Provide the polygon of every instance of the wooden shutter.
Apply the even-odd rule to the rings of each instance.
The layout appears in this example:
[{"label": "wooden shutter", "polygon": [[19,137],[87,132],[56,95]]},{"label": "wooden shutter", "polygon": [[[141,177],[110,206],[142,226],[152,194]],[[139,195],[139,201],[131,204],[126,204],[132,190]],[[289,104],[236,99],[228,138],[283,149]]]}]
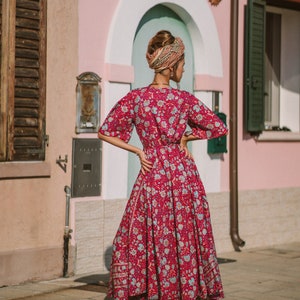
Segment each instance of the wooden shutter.
[{"label": "wooden shutter", "polygon": [[5,45],[5,40],[7,35],[8,27],[6,20],[5,5],[2,0],[0,0],[0,27],[1,25],[0,32],[1,37],[0,42],[0,65],[1,69],[0,88],[0,161],[6,160],[7,156],[7,98],[7,92],[5,88],[4,81],[8,81],[4,78],[7,74],[7,55],[5,55],[8,49],[7,42]]},{"label": "wooden shutter", "polygon": [[0,110],[3,117],[0,124],[2,137],[0,150],[1,160],[43,160],[45,157],[45,95],[46,47],[46,0],[1,0],[3,17],[2,18],[1,27],[4,31],[1,41],[2,46],[1,50],[1,105]]},{"label": "wooden shutter", "polygon": [[45,83],[46,39],[46,16],[45,12],[46,8],[46,4],[44,0],[16,0],[15,48],[15,88],[14,111],[13,150],[12,160],[43,160],[45,157]]},{"label": "wooden shutter", "polygon": [[245,28],[246,26],[245,39],[245,101],[244,105],[245,111],[245,123],[246,131],[251,133],[256,134],[264,130],[264,66],[265,44],[265,1],[261,0],[248,0],[246,11],[246,21]]}]

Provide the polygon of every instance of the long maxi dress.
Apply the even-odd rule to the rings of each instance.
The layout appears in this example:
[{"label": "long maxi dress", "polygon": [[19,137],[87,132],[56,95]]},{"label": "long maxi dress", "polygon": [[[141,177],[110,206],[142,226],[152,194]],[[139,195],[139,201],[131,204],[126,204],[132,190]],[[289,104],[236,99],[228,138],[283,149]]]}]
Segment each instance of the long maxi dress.
[{"label": "long maxi dress", "polygon": [[113,243],[113,250],[109,291],[108,295],[118,300],[129,299],[133,296],[139,296],[139,299],[183,300],[208,299],[222,299],[224,295],[216,256],[209,210],[205,192],[193,158],[188,158],[180,147],[180,140],[189,124],[193,135],[201,139],[208,139],[222,136],[227,133],[227,128],[221,120],[199,100],[188,92],[170,88],[157,89],[149,86],[131,91],[113,107],[99,130],[103,135],[118,137],[128,143],[134,125],[143,146],[144,152],[153,165],[151,171],[144,174],[140,172],[135,183]]}]

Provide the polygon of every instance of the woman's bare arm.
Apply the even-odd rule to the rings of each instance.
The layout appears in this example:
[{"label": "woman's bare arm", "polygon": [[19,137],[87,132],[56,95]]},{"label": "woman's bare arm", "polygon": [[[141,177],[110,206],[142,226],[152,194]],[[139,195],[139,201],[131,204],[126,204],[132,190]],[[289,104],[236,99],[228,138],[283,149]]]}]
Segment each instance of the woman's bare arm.
[{"label": "woman's bare arm", "polygon": [[117,137],[106,136],[98,132],[98,138],[102,140],[122,149],[126,150],[135,154],[139,157],[143,174],[146,172],[150,171],[152,167],[152,163],[146,159],[146,156],[143,150],[137,147],[132,145],[125,142],[121,139]]}]

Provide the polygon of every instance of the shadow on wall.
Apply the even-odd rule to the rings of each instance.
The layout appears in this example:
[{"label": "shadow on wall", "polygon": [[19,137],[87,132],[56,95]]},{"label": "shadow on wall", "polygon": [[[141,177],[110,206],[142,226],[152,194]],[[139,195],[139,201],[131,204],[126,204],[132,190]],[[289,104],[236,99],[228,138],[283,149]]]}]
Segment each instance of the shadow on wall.
[{"label": "shadow on wall", "polygon": [[[108,273],[94,274],[89,275],[78,278],[74,281],[77,282],[85,283],[88,285],[99,285],[104,287],[108,287],[109,277],[109,271]],[[112,253],[112,246],[111,246],[107,248],[104,255],[104,262],[106,270],[110,270],[111,261]]]},{"label": "shadow on wall", "polygon": [[110,271],[111,262],[112,256],[112,246],[111,246],[107,248],[104,255],[104,262],[106,269],[106,270]]}]

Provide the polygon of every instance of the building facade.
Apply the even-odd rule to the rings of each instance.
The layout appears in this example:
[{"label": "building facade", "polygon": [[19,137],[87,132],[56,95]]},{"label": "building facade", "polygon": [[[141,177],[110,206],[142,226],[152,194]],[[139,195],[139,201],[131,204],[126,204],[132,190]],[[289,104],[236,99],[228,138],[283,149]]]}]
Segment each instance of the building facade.
[{"label": "building facade", "polygon": [[[300,1],[260,0],[222,1],[216,7],[206,0],[139,1],[132,0],[14,1],[2,0],[1,73],[1,92],[0,199],[1,207],[0,286],[28,281],[60,277],[64,272],[64,239],[66,230],[71,229],[68,253],[68,272],[79,274],[96,271],[108,272],[112,242],[139,167],[137,159],[124,151],[98,142],[95,124],[99,125],[112,106],[132,88],[150,84],[153,75],[146,65],[145,54],[148,40],[160,29],[167,29],[182,38],[186,46],[186,65],[181,87],[194,94],[212,109],[225,114],[231,131],[227,139],[227,152],[209,154],[207,141],[195,141],[190,145],[207,192],[211,211],[217,253],[233,250],[232,229],[232,195],[236,189],[237,232],[246,243],[244,249],[272,245],[300,240],[300,225],[298,216],[300,212],[300,93],[299,89],[300,73],[299,53],[300,47]],[[89,160],[85,161],[80,151],[88,154]],[[132,143],[138,143],[137,136],[132,136]],[[236,80],[232,75],[233,67],[236,72]],[[91,94],[94,106],[90,109]],[[232,38],[236,33],[236,44]],[[68,205],[69,187],[71,192]]]}]

